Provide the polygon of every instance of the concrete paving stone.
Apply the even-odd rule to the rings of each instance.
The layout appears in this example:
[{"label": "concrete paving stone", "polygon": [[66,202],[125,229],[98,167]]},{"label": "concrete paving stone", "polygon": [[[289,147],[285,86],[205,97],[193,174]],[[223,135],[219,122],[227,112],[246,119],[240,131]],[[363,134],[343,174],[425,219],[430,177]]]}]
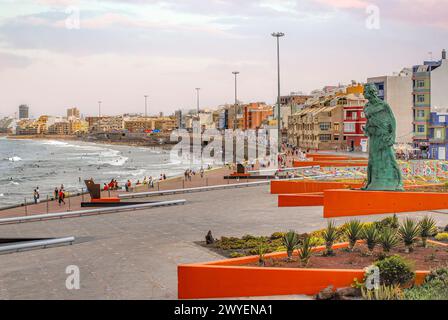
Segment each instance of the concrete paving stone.
[{"label": "concrete paving stone", "polygon": [[[206,233],[211,229],[214,237],[251,235],[269,235],[275,232],[293,229],[299,232],[307,232],[326,227],[326,221],[322,216],[322,208],[317,207],[295,208],[277,208],[277,196],[269,195],[269,187],[264,186],[159,197],[157,199],[187,199],[187,205],[149,209],[130,212],[0,226],[1,237],[59,237],[72,235],[83,240],[71,246],[64,246],[4,255],[0,255],[0,299],[177,299],[177,266],[182,263],[192,263],[223,259],[220,255],[195,244],[196,241],[203,241]],[[67,290],[65,286],[65,268],[69,265],[78,265],[81,273],[81,290]],[[448,209],[438,213],[419,213],[399,214],[400,219],[407,216],[422,217],[427,214],[432,215],[441,227],[448,224]],[[358,218],[363,221],[375,221],[391,215],[378,215]],[[302,296],[288,296],[279,298],[296,299],[308,299]],[[350,219],[340,218],[335,220],[339,225]]]}]

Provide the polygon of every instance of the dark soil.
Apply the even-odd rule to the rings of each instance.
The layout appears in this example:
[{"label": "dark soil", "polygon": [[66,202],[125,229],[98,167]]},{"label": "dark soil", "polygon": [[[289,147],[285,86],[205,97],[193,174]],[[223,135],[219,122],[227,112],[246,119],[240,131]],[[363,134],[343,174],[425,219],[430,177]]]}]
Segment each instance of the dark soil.
[{"label": "dark soil", "polygon": [[441,185],[437,186],[421,186],[412,188],[405,190],[408,192],[437,192],[444,193],[448,192],[448,186],[444,185]]},{"label": "dark soil", "polygon": [[[347,249],[334,249],[335,255],[331,256],[326,256],[322,253],[314,253],[309,262],[306,268],[329,269],[362,269],[371,265],[382,257],[384,257],[384,253],[380,247],[376,247],[371,256],[366,246],[361,244],[356,246],[352,253]],[[404,247],[398,247],[392,250],[386,255],[399,255],[405,258],[413,264],[415,270],[428,270],[440,267],[446,267],[448,264],[448,248],[439,246],[429,245],[427,249],[416,245],[411,253],[408,254],[404,252]],[[290,262],[285,259],[271,259],[267,258],[265,262],[265,267],[296,268],[304,268],[298,261],[297,257],[294,257],[294,261]],[[253,263],[246,266],[259,266],[258,263]]]}]

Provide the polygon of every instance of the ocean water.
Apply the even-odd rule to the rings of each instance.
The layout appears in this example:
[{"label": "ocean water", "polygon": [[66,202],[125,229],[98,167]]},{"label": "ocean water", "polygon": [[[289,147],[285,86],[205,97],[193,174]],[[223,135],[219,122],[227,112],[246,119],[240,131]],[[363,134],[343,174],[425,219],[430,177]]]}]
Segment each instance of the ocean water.
[{"label": "ocean water", "polygon": [[24,202],[25,196],[28,201],[32,201],[34,188],[39,187],[41,198],[45,198],[47,194],[52,194],[54,188],[63,184],[68,191],[80,191],[84,184],[84,180],[91,178],[100,183],[109,182],[113,177],[123,184],[129,178],[135,183],[138,179],[142,180],[145,176],[158,178],[162,172],[168,177],[182,174],[189,166],[185,164],[171,161],[169,151],[156,147],[139,147],[110,145],[73,141],[35,140],[16,140],[0,138],[0,207]]}]

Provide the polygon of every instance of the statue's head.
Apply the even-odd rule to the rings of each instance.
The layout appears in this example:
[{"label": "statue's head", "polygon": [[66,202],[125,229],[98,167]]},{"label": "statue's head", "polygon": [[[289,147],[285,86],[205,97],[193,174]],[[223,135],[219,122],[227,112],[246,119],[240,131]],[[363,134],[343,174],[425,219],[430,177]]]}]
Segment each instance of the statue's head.
[{"label": "statue's head", "polygon": [[364,94],[365,98],[369,100],[378,96],[378,91],[376,85],[372,83],[368,83],[364,85]]}]

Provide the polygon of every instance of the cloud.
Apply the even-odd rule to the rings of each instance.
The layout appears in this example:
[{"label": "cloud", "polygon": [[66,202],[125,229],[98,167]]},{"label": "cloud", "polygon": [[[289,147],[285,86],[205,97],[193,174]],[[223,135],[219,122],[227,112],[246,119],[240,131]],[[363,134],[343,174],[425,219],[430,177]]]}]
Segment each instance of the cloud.
[{"label": "cloud", "polygon": [[24,68],[29,66],[32,62],[32,60],[25,56],[4,52],[0,52],[0,70],[4,71],[3,70],[15,68]]}]

